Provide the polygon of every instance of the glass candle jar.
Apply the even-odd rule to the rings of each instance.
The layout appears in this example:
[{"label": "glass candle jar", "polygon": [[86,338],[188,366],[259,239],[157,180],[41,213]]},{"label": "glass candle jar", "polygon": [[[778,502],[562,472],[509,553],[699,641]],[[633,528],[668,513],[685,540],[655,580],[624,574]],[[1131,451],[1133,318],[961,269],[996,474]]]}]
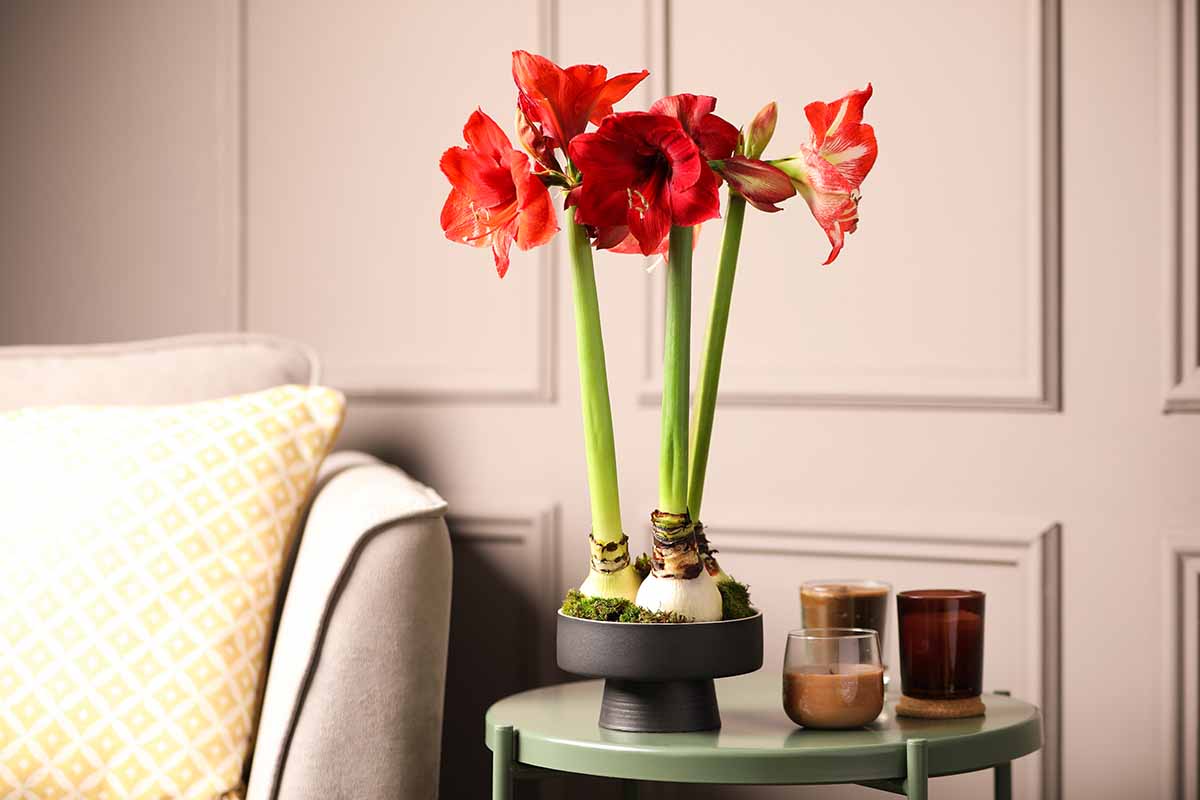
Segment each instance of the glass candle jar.
[{"label": "glass candle jar", "polygon": [[887,582],[854,579],[850,580],[829,580],[809,581],[802,584],[800,590],[802,628],[856,628],[874,630],[878,633],[880,652],[886,652],[886,626],[891,587]]},{"label": "glass candle jar", "polygon": [[931,700],[953,700],[978,697],[982,690],[985,594],[979,591],[963,590],[918,590],[901,592],[897,596],[902,694],[916,699]]},{"label": "glass candle jar", "polygon": [[882,711],[884,702],[883,670],[880,659],[878,634],[874,630],[847,628],[805,629],[789,632],[783,668],[783,707],[790,719],[800,726],[823,729],[842,729],[860,727],[874,721]]}]

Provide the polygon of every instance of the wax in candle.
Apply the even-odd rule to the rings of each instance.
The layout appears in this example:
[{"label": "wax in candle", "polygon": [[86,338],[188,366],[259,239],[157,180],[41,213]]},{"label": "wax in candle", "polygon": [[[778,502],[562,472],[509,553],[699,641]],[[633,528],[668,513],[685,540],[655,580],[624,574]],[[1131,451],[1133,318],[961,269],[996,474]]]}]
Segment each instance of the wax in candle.
[{"label": "wax in candle", "polygon": [[863,664],[841,664],[821,666],[807,666],[785,671],[783,678],[783,702],[786,713],[794,723],[810,728],[839,729],[860,727],[874,721],[882,711],[884,699],[883,667]]},{"label": "wax in candle", "polygon": [[980,694],[982,689],[983,615],[961,607],[948,611],[903,609],[900,618],[901,667],[903,690],[907,696],[923,699],[954,699],[974,697]]}]

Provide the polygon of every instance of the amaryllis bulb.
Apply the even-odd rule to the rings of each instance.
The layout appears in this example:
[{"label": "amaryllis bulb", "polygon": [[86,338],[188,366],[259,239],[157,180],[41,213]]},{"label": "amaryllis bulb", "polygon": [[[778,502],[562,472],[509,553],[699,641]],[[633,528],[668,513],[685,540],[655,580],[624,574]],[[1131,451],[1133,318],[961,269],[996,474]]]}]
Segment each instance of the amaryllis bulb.
[{"label": "amaryllis bulb", "polygon": [[589,597],[606,598],[620,598],[635,602],[642,582],[640,575],[632,566],[626,566],[614,572],[604,572],[594,569],[590,569],[587,577],[579,588],[580,592]]},{"label": "amaryllis bulb", "polygon": [[652,573],[642,583],[636,597],[636,604],[652,611],[671,611],[697,622],[718,621],[722,619],[722,596],[712,577],[703,568],[694,578],[660,577]]}]

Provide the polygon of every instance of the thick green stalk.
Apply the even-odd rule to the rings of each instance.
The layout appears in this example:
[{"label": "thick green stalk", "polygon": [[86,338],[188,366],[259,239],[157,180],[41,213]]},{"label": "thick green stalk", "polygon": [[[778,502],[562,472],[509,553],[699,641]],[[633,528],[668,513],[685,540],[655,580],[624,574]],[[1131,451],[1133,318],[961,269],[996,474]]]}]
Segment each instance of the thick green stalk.
[{"label": "thick green stalk", "polygon": [[573,269],[574,303],[581,396],[593,530],[592,535],[599,542],[617,542],[623,537],[619,500],[614,438],[598,300],[591,248],[586,232],[575,220],[572,212],[567,223],[567,234]]},{"label": "thick green stalk", "polygon": [[696,409],[693,415],[690,452],[691,458],[687,506],[693,520],[699,520],[705,480],[723,353],[746,206],[746,199],[731,191],[725,221],[717,274],[705,346],[696,395]]},{"label": "thick green stalk", "polygon": [[688,435],[691,295],[693,231],[691,227],[676,226],[671,228],[666,283],[666,319],[664,345],[664,378],[662,404],[659,496],[659,510],[673,514],[687,513]]}]

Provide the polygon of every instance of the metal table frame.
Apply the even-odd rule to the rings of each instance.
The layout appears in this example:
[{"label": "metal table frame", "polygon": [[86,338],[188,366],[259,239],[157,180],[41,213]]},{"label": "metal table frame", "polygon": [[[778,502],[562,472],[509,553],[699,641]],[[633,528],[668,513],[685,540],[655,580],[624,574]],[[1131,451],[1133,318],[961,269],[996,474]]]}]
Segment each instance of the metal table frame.
[{"label": "metal table frame", "polygon": [[[625,800],[637,800],[639,780],[736,785],[794,785],[855,784],[917,800],[927,800],[929,778],[992,769],[995,800],[1012,800],[1012,760],[1039,749],[1041,742],[1040,716],[1032,706],[1006,698],[1004,706],[1029,713],[1008,728],[983,733],[993,737],[982,757],[972,734],[903,738],[903,772],[899,774],[898,763],[888,768],[891,777],[879,777],[879,772],[848,777],[844,765],[831,772],[816,767],[808,774],[798,774],[796,764],[803,762],[804,754],[779,748],[750,751],[749,758],[777,758],[776,764],[788,765],[783,774],[769,775],[749,772],[737,766],[744,758],[725,752],[720,766],[693,780],[668,773],[666,767],[647,777],[646,759],[672,760],[661,754],[644,754],[641,768],[614,754],[611,745],[573,740],[567,731],[561,737],[541,731],[531,738],[534,763],[520,761],[520,726],[504,718],[505,704],[514,702],[536,703],[533,693],[521,693],[498,703],[488,712],[487,743],[493,754],[492,800],[513,800],[516,780],[536,780],[563,774],[597,775],[621,780]],[[898,740],[881,745],[826,747],[821,755],[845,758],[857,763],[859,751],[878,760],[885,751],[900,756]],[[703,758],[703,747],[680,740],[689,759]],[[931,773],[930,758],[931,741],[939,747],[939,768]],[[598,707],[598,685],[573,684],[577,687],[596,690]],[[599,758],[602,768],[587,761],[593,754]],[[994,692],[992,697],[1007,698],[1008,692]],[[686,736],[690,734],[656,734],[650,736]],[[1004,735],[1004,744],[995,743],[998,735]],[[627,734],[636,743],[638,734]],[[760,761],[755,769],[766,769]],[[992,757],[1001,752],[1006,758]]]}]

